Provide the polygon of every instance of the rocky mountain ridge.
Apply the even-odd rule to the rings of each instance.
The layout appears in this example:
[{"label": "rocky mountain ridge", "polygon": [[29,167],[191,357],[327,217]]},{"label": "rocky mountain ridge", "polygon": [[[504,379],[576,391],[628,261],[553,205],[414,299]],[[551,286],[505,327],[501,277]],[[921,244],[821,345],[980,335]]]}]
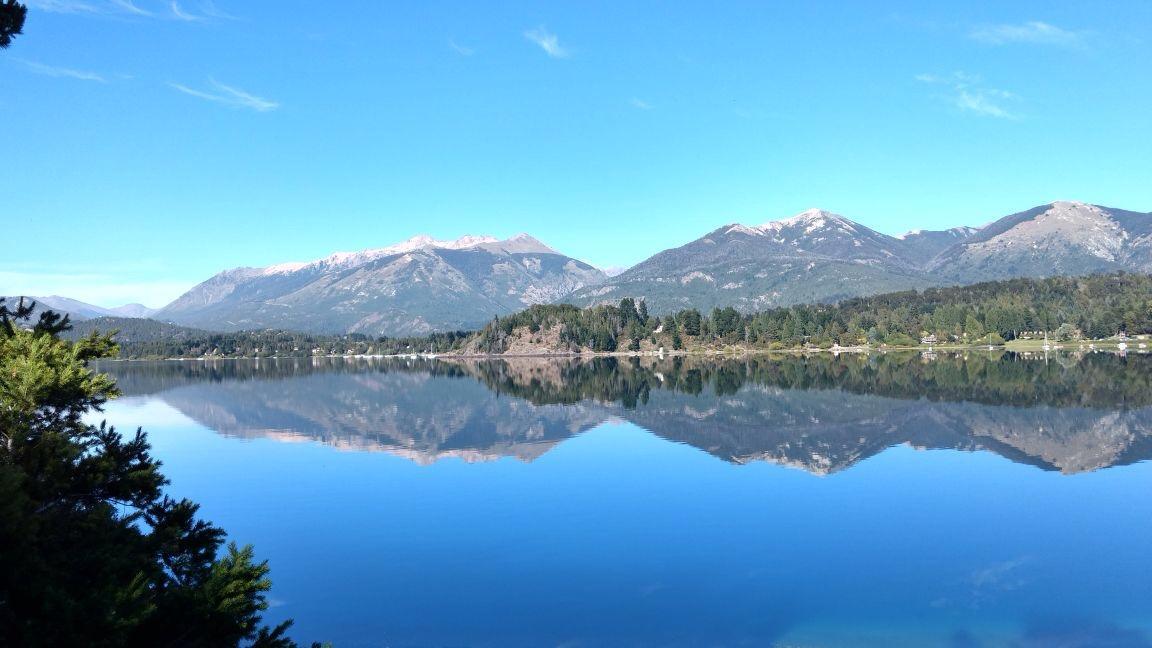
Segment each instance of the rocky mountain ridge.
[{"label": "rocky mountain ridge", "polygon": [[532,304],[551,302],[575,290],[606,278],[599,269],[557,252],[525,233],[503,240],[485,236],[469,236],[442,242],[422,235],[389,247],[335,254],[310,262],[279,264],[262,268],[238,268],[222,272],[198,285],[161,310],[155,317],[181,324],[219,330],[279,328],[326,333],[363,333],[369,335],[400,335],[475,328],[497,316],[517,311]]},{"label": "rocky mountain ridge", "polygon": [[624,297],[645,298],[651,311],[658,313],[693,307],[703,310],[730,305],[746,312],[801,303],[824,302],[895,291],[1021,277],[1039,277],[1121,271],[1152,272],[1152,215],[1062,200],[1001,218],[983,227],[958,227],[940,231],[916,230],[892,237],[825,210],[811,209],[791,217],[755,226],[731,223],[679,248],[663,251],[603,283],[578,289],[568,300],[578,305],[612,303]]}]

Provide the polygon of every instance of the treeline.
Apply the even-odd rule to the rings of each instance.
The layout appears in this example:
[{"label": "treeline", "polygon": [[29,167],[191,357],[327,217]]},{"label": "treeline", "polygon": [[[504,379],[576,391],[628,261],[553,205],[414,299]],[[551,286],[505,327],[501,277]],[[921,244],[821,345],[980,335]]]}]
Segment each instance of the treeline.
[{"label": "treeline", "polygon": [[473,333],[465,332],[444,332],[422,337],[371,337],[361,334],[327,335],[281,330],[214,332],[170,324],[148,319],[105,317],[72,323],[73,328],[64,334],[69,340],[81,339],[95,331],[106,333],[115,331],[121,358],[141,359],[235,357],[307,357],[321,355],[390,355],[416,353],[438,353],[458,348]]},{"label": "treeline", "polygon": [[644,302],[626,298],[618,304],[581,309],[566,305],[543,305],[492,322],[477,334],[475,349],[485,353],[503,353],[517,336],[543,341],[548,334],[559,340],[559,351],[634,351],[664,347],[676,350],[704,346],[740,345],[767,348],[786,348],[846,346],[908,346],[918,344],[924,336],[933,336],[941,343],[999,343],[1016,338],[1025,332],[1048,331],[1066,337],[1106,338],[1122,332],[1132,335],[1152,332],[1152,277],[1146,275],[1114,274],[1073,278],[1017,279],[958,287],[936,288],[849,299],[835,304],[796,305],[746,315],[731,307],[715,309],[707,314],[689,308],[663,317],[649,316]]}]

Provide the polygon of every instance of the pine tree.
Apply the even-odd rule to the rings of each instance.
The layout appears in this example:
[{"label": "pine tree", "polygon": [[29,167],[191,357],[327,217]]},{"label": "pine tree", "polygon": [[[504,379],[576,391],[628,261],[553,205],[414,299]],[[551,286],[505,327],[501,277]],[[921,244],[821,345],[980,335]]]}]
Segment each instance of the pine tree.
[{"label": "pine tree", "polygon": [[224,540],[224,531],[196,517],[198,506],[189,500],[174,500],[162,492],[167,483],[141,429],[126,437],[105,424],[91,425],[82,418],[119,394],[112,379],[89,369],[88,362],[117,352],[112,336],[95,334],[70,343],[59,336],[70,327],[69,319],[46,310],[33,325],[33,305],[22,300],[13,309],[0,297],[0,645],[25,646],[82,645],[153,646],[233,646],[247,642],[260,646],[293,646],[284,634],[289,622],[274,628],[261,627],[260,613],[267,608],[268,564],[254,562],[252,550],[229,545],[225,556],[216,556]]},{"label": "pine tree", "polygon": [[0,49],[8,48],[15,36],[21,34],[27,14],[27,7],[13,0],[0,0]]}]

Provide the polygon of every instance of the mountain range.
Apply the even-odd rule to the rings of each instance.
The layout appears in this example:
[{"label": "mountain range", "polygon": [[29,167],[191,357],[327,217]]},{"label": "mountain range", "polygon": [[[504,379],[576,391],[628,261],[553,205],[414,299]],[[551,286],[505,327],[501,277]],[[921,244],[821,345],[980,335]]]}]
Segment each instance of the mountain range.
[{"label": "mountain range", "polygon": [[[149,318],[156,314],[159,309],[155,309],[136,303],[122,305],[117,307],[107,308],[56,295],[28,297],[37,304],[34,312],[51,309],[55,311],[69,314],[72,320],[80,321],[90,319],[109,317],[134,318]],[[20,296],[7,297],[12,308],[19,302]]]},{"label": "mountain range", "polygon": [[540,303],[565,302],[583,306],[617,302],[623,297],[643,298],[655,315],[690,307],[706,310],[727,305],[747,312],[800,303],[819,303],[895,291],[1021,277],[1038,277],[1122,271],[1152,273],[1152,214],[1061,200],[1007,216],[980,227],[957,227],[940,231],[914,230],[899,236],[888,235],[828,211],[814,209],[760,225],[728,224],[677,248],[665,250],[624,271],[608,273],[555,250],[524,233],[502,241],[488,236],[468,236],[445,242],[422,235],[388,247],[333,254],[315,261],[230,269],[211,277],[157,312],[135,304],[110,310],[59,297],[41,298],[42,303],[80,318],[107,316],[147,317],[210,330],[279,328],[321,333],[358,333],[395,336],[477,328],[494,318]]},{"label": "mountain range", "polygon": [[815,209],[759,226],[729,224],[683,246],[657,254],[608,281],[575,291],[567,300],[580,305],[612,302],[624,297],[646,298],[650,311],[665,312],[691,306],[702,309],[730,305],[746,311],[803,303],[824,302],[901,290],[1020,277],[1038,277],[1120,271],[1152,272],[1152,215],[1073,202],[1056,202],[1004,217],[980,228],[960,227],[942,231],[915,230],[900,236],[889,236],[838,215]]}]

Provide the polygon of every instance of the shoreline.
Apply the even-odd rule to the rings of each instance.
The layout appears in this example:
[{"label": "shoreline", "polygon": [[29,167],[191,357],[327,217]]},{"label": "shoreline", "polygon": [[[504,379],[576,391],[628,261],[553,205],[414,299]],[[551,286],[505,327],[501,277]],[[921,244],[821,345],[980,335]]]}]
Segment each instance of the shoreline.
[{"label": "shoreline", "polygon": [[391,354],[340,354],[297,356],[238,356],[150,358],[106,358],[100,362],[146,362],[242,360],[298,360],[322,358],[360,359],[428,359],[489,360],[512,358],[571,359],[585,359],[605,357],[626,358],[712,357],[725,357],[822,354],[826,353],[881,354],[893,352],[945,353],[980,351],[997,351],[1022,353],[1127,352],[1146,354],[1152,351],[1145,342],[1135,340],[1123,347],[1124,342],[1095,340],[1074,343],[1049,343],[1046,350],[1042,342],[1028,341],[1013,341],[1000,345],[869,346],[777,349],[734,347],[664,351],[552,352],[480,354],[447,352],[443,353]]}]

